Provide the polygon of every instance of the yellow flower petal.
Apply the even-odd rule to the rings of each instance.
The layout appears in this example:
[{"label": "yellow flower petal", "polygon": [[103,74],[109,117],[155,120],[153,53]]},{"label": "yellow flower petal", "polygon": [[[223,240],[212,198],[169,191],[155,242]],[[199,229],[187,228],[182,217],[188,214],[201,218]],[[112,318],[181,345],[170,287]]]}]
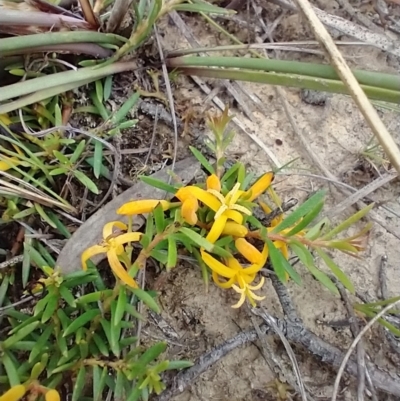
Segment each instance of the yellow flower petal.
[{"label": "yellow flower petal", "polygon": [[227,221],[224,228],[222,232],[223,235],[230,235],[234,237],[245,237],[248,233],[248,229],[243,225],[239,224],[235,222]]},{"label": "yellow flower petal", "polygon": [[264,284],[265,280],[264,276],[263,278],[262,276],[260,281],[257,285],[251,286],[249,284],[248,288],[253,291],[255,291],[261,289]]},{"label": "yellow flower petal", "polygon": [[138,288],[138,286],[135,280],[131,277],[118,259],[118,257],[115,251],[114,250],[110,250],[107,254],[108,260],[111,268],[114,274],[125,284],[133,288]]},{"label": "yellow flower petal", "polygon": [[235,241],[235,245],[237,249],[240,253],[242,255],[251,263],[256,264],[260,264],[262,260],[262,253],[245,239],[243,238],[237,238]]},{"label": "yellow flower petal", "polygon": [[246,193],[246,197],[248,196],[250,197],[246,199],[251,202],[252,201],[261,195],[270,185],[275,175],[271,172],[269,172],[260,177]]},{"label": "yellow flower petal", "polygon": [[87,249],[82,253],[81,258],[82,269],[87,271],[87,267],[86,263],[90,258],[94,256],[102,253],[106,253],[108,250],[108,248],[104,246],[100,245],[95,245]]},{"label": "yellow flower petal", "polygon": [[162,204],[161,205],[164,211],[168,210],[170,206],[170,202],[163,200],[138,200],[132,201],[127,203],[123,205],[117,210],[117,214],[128,215],[132,215],[150,213],[156,208],[158,204]]},{"label": "yellow flower petal", "polygon": [[228,281],[220,281],[219,278],[218,274],[214,271],[212,271],[212,277],[215,284],[219,287],[225,289],[231,288],[233,284],[235,281],[235,277],[230,278]]},{"label": "yellow flower petal", "polygon": [[110,222],[105,224],[103,228],[103,239],[105,240],[110,237],[112,236],[114,227],[116,227],[120,229],[121,230],[127,230],[127,225],[122,222],[118,221],[112,221]]},{"label": "yellow flower petal", "polygon": [[239,212],[235,210],[228,210],[223,213],[228,217],[228,219],[232,220],[238,224],[242,224],[243,222],[243,215]]},{"label": "yellow flower petal", "polygon": [[15,157],[10,157],[2,156],[3,161],[2,159],[0,162],[0,171],[6,171],[12,168],[12,167],[20,165],[22,162],[21,160]]},{"label": "yellow flower petal", "polygon": [[221,191],[221,184],[219,179],[214,173],[207,178],[206,183],[207,190],[211,189],[215,190],[219,192]]},{"label": "yellow flower petal", "polygon": [[243,289],[238,288],[237,286],[233,285],[232,288],[237,292],[241,294],[239,301],[235,304],[231,306],[231,307],[236,309],[241,307],[244,303],[246,298],[245,290]]},{"label": "yellow flower petal", "polygon": [[226,260],[227,266],[234,270],[239,271],[243,270],[241,265],[239,261],[235,258],[231,257]]},{"label": "yellow flower petal", "polygon": [[0,396],[0,401],[17,401],[21,399],[25,394],[26,393],[26,389],[24,385],[18,385],[14,386],[5,393],[4,394]]},{"label": "yellow flower petal", "polygon": [[201,250],[201,256],[204,262],[208,265],[211,270],[216,272],[220,276],[228,278],[232,278],[236,273],[233,269],[231,269],[223,264],[212,256],[204,251],[205,250]]},{"label": "yellow flower petal", "polygon": [[120,235],[114,239],[114,243],[119,246],[122,245],[126,244],[130,242],[136,242],[140,240],[143,234],[139,232],[129,232],[131,233],[127,233]]},{"label": "yellow flower petal", "polygon": [[182,201],[186,200],[189,196],[193,196],[211,209],[215,212],[217,212],[221,206],[221,202],[212,194],[198,187],[192,186],[188,186],[179,190],[175,196]]},{"label": "yellow flower petal", "polygon": [[228,205],[232,205],[236,203],[241,195],[244,194],[242,193],[244,192],[239,190],[241,184],[240,183],[236,183],[234,187],[231,190],[226,196],[226,202]]},{"label": "yellow flower petal", "polygon": [[47,392],[45,395],[45,401],[60,401],[60,397],[59,393],[56,390],[52,389],[48,391]]},{"label": "yellow flower petal", "polygon": [[197,215],[196,213],[199,207],[198,200],[194,197],[192,196],[183,201],[181,209],[181,214],[183,218],[187,223],[191,225],[195,225],[196,224],[198,220]]},{"label": "yellow flower petal", "polygon": [[210,242],[214,244],[219,238],[221,235],[227,221],[227,217],[223,215],[216,220],[214,222],[211,228],[211,229],[207,235],[206,239]]}]

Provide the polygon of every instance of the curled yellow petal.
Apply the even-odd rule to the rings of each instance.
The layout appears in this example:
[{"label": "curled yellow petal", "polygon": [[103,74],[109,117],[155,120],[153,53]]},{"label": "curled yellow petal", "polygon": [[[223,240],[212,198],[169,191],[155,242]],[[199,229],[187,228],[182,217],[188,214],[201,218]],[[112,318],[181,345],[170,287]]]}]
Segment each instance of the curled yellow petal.
[{"label": "curled yellow petal", "polygon": [[95,245],[87,249],[82,253],[81,258],[82,269],[87,271],[87,267],[86,262],[92,257],[99,254],[108,252],[107,251],[107,247],[100,245]]},{"label": "curled yellow petal", "polygon": [[219,179],[214,173],[207,178],[206,183],[207,190],[211,189],[220,192],[221,190],[221,184]]},{"label": "curled yellow petal", "polygon": [[231,307],[236,309],[241,307],[244,304],[246,297],[245,289],[244,288],[242,289],[236,286],[237,285],[232,285],[232,287],[235,291],[241,295],[239,301],[235,304],[231,306]]},{"label": "curled yellow petal", "polygon": [[105,240],[110,237],[113,234],[113,230],[115,226],[121,230],[127,230],[127,225],[122,222],[118,221],[112,221],[110,222],[105,224],[103,228],[103,239]]},{"label": "curled yellow petal", "polygon": [[218,217],[218,219],[214,221],[213,225],[212,225],[211,229],[207,235],[206,239],[210,242],[214,244],[219,238],[221,235],[227,221],[227,217],[225,215],[221,215],[223,216]]},{"label": "curled yellow petal", "polygon": [[224,228],[222,232],[223,235],[230,235],[234,237],[245,237],[248,233],[248,229],[243,225],[239,224],[235,222],[227,221]]},{"label": "curled yellow petal", "polygon": [[196,224],[198,219],[196,213],[199,207],[198,200],[194,197],[192,196],[183,201],[181,209],[181,214],[183,218],[187,223],[191,225],[195,225]]},{"label": "curled yellow petal", "polygon": [[183,202],[184,201],[191,196],[195,197],[197,199],[207,206],[215,212],[217,212],[221,206],[221,202],[213,195],[205,190],[195,186],[187,186],[187,187],[179,189],[175,196]]},{"label": "curled yellow petal", "polygon": [[232,278],[236,273],[233,269],[231,269],[223,264],[212,256],[203,250],[201,250],[201,256],[204,262],[208,265],[211,270],[216,272],[220,276],[228,278]]},{"label": "curled yellow petal", "polygon": [[214,271],[212,271],[212,277],[215,284],[219,287],[225,289],[231,288],[233,284],[235,281],[235,277],[230,278],[228,281],[220,281],[218,274]]},{"label": "curled yellow petal", "polygon": [[26,389],[24,385],[18,385],[14,386],[5,393],[4,394],[0,396],[0,401],[17,401],[21,399],[25,394],[26,393]]},{"label": "curled yellow petal", "polygon": [[170,206],[170,202],[163,200],[135,200],[137,201],[132,201],[124,204],[117,210],[117,214],[128,215],[132,215],[150,213],[156,208],[158,204],[162,204],[161,205],[164,211],[168,210]]},{"label": "curled yellow petal", "polygon": [[140,240],[143,234],[139,232],[129,232],[131,233],[127,233],[120,235],[114,239],[114,243],[119,246],[122,245],[126,244],[130,242],[136,242]]},{"label": "curled yellow petal", "polygon": [[268,172],[259,178],[253,185],[246,193],[247,194],[245,195],[250,197],[246,199],[250,201],[250,202],[259,197],[270,185],[274,177],[274,175],[272,172]]},{"label": "curled yellow petal", "polygon": [[263,278],[262,276],[260,282],[256,285],[253,286],[249,285],[248,286],[249,289],[253,291],[261,289],[264,284],[265,280],[264,276]]},{"label": "curled yellow petal", "polygon": [[260,251],[246,240],[247,239],[241,238],[237,238],[235,241],[235,245],[237,249],[240,253],[242,255],[251,263],[258,264],[260,264],[262,260],[262,255]]},{"label": "curled yellow petal", "polygon": [[47,391],[45,395],[45,401],[60,401],[60,396],[57,390],[52,389],[48,391]]},{"label": "curled yellow petal", "polygon": [[243,215],[239,212],[235,210],[227,210],[223,213],[228,217],[228,219],[232,220],[238,224],[242,224],[243,222]]},{"label": "curled yellow petal", "polygon": [[118,258],[117,253],[113,250],[109,250],[109,252],[107,252],[107,257],[111,268],[114,274],[125,284],[133,288],[138,288],[138,286],[135,280],[129,275],[127,271],[122,265]]}]

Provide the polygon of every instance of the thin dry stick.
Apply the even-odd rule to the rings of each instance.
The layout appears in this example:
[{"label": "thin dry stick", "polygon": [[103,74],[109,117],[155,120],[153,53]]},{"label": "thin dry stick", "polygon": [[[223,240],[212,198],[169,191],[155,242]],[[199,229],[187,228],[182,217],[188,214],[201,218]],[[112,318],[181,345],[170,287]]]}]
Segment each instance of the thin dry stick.
[{"label": "thin dry stick", "polygon": [[364,335],[376,321],[380,318],[388,311],[398,304],[400,304],[400,300],[398,300],[388,305],[377,314],[360,332],[354,340],[347,352],[340,366],[334,385],[331,401],[336,401],[339,387],[340,381],[345,369],[346,365],[349,360],[352,353],[361,339]]},{"label": "thin dry stick", "polygon": [[383,123],[374,107],[372,105],[363,91],[357,81],[342,55],[324,26],[318,18],[314,10],[308,0],[295,0],[295,2],[306,18],[317,39],[326,50],[336,71],[343,82],[348,89],[350,94],[359,108],[387,155],[392,164],[398,173],[400,173],[400,150]]},{"label": "thin dry stick", "polygon": [[307,396],[305,390],[303,381],[301,375],[300,369],[296,359],[296,357],[290,344],[282,331],[278,326],[274,318],[270,315],[262,308],[252,308],[251,311],[254,314],[260,317],[271,327],[272,327],[275,332],[279,337],[283,344],[290,359],[292,363],[293,370],[297,379],[299,390],[303,401],[307,401]]},{"label": "thin dry stick", "polygon": [[[161,61],[162,65],[162,72],[166,88],[167,94],[173,125],[173,134],[174,146],[172,163],[171,167],[171,171],[174,172],[177,157],[178,139],[178,128],[174,104],[174,100],[172,92],[171,85],[167,68],[165,63],[165,59],[160,37],[156,26],[154,26],[155,38],[156,38],[157,46]],[[170,183],[173,176],[169,174],[168,183]]]}]

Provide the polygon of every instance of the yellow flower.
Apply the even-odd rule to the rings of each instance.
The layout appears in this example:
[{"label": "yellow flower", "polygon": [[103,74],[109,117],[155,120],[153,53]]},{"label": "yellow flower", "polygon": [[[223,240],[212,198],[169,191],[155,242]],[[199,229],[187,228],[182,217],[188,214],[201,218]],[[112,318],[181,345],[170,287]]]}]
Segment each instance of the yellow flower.
[{"label": "yellow flower", "polygon": [[125,250],[123,245],[131,242],[135,242],[140,240],[142,233],[136,232],[125,233],[117,236],[113,233],[113,228],[116,227],[122,230],[127,230],[127,226],[123,223],[118,221],[113,221],[105,225],[103,229],[103,240],[101,244],[93,246],[84,251],[81,257],[82,267],[85,271],[87,268],[86,261],[97,254],[106,253],[107,255],[108,261],[113,272],[122,282],[134,288],[138,288],[136,281],[130,276],[119,260],[118,256],[123,254]]},{"label": "yellow flower", "polygon": [[48,391],[47,391],[45,395],[45,401],[60,401],[60,396],[58,392],[56,390],[52,389]]},{"label": "yellow flower", "polygon": [[[249,262],[254,264],[258,264],[262,263],[264,257],[261,252],[259,252],[257,248],[256,248],[245,239],[243,238],[237,238],[235,241],[235,245],[240,254],[244,256]],[[267,250],[268,249],[265,244],[264,248]],[[266,251],[267,253],[267,257],[268,255],[268,251]]]},{"label": "yellow flower", "polygon": [[265,192],[270,185],[274,177],[274,175],[272,172],[268,172],[261,176],[246,193],[246,200],[250,201],[250,202],[257,198],[263,193]]},{"label": "yellow flower", "polygon": [[219,192],[221,191],[221,184],[219,178],[214,173],[207,178],[206,183],[207,190],[211,189],[215,190]]},{"label": "yellow flower", "polygon": [[0,401],[17,401],[21,399],[25,394],[26,393],[26,389],[24,385],[18,385],[14,386],[5,393],[4,394],[0,396]]},{"label": "yellow flower", "polygon": [[238,224],[234,222],[228,221],[225,225],[225,226],[222,232],[223,235],[230,235],[234,237],[244,237],[248,234],[249,230],[244,225]]},{"label": "yellow flower", "polygon": [[[249,267],[244,268],[236,258],[226,258],[226,264],[219,261],[203,250],[201,250],[201,255],[203,260],[209,267],[212,271],[213,280],[217,286],[225,289],[232,288],[236,291],[241,293],[241,297],[238,303],[232,306],[236,308],[241,306],[246,298],[247,298],[254,307],[255,303],[255,300],[261,300],[265,298],[256,295],[252,291],[260,289],[265,281],[263,277],[257,286],[252,286],[250,285],[254,280],[259,270],[265,265],[268,255],[268,249],[266,244],[261,254],[257,249],[256,252],[262,256],[258,263],[253,264]],[[227,279],[227,281],[221,281],[220,277]]]},{"label": "yellow flower", "polygon": [[253,286],[250,285],[244,282],[242,287],[235,286],[237,285],[232,285],[232,287],[237,293],[241,294],[239,301],[234,305],[232,305],[232,308],[238,308],[242,306],[246,299],[247,298],[253,307],[257,306],[255,301],[260,301],[266,298],[264,297],[266,296],[259,296],[257,295],[252,292],[261,289],[263,285],[265,280],[263,276],[260,281],[257,285]]},{"label": "yellow flower", "polygon": [[128,215],[132,215],[149,213],[153,211],[160,203],[164,211],[168,210],[171,204],[167,201],[163,200],[135,200],[137,201],[132,201],[124,204],[117,210],[117,214]]}]

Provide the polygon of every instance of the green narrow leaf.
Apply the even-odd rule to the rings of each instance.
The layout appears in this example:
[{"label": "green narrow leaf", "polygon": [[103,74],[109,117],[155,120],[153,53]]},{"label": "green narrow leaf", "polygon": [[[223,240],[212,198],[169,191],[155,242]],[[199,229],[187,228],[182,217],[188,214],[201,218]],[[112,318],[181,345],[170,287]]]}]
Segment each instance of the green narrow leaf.
[{"label": "green narrow leaf", "polygon": [[56,150],[53,150],[53,154],[56,158],[61,164],[64,164],[69,166],[71,163],[70,164],[70,159],[66,156],[60,152]]},{"label": "green narrow leaf", "polygon": [[211,174],[215,174],[215,171],[213,167],[204,156],[200,151],[195,148],[191,146],[189,146],[189,148],[193,154],[203,167]]},{"label": "green narrow leaf", "polygon": [[339,295],[339,291],[335,285],[325,273],[321,271],[315,266],[314,259],[312,255],[306,247],[302,244],[294,241],[290,243],[291,248],[299,258],[302,263],[319,282],[335,295]]},{"label": "green narrow leaf", "polygon": [[164,190],[169,193],[175,194],[177,192],[177,188],[173,186],[155,178],[148,176],[139,176],[138,178],[142,181],[149,185],[159,189]]},{"label": "green narrow leaf", "polygon": [[159,203],[156,208],[153,210],[153,214],[156,228],[156,232],[159,234],[165,231],[165,220],[164,213],[163,209]]},{"label": "green narrow leaf", "polygon": [[348,277],[336,264],[322,249],[316,247],[316,251],[318,254],[336,277],[350,293],[355,294],[355,289],[352,283]]},{"label": "green narrow leaf", "polygon": [[13,360],[10,353],[6,350],[4,350],[1,361],[5,369],[10,386],[11,387],[21,384],[17,369]]},{"label": "green narrow leaf", "polygon": [[191,229],[189,228],[183,227],[178,230],[181,232],[200,247],[205,249],[206,251],[211,252],[213,251],[214,245],[205,238]]},{"label": "green narrow leaf", "polygon": [[74,308],[76,307],[76,301],[72,293],[65,285],[61,285],[59,288],[59,291],[62,298],[66,301],[68,305]]},{"label": "green narrow leaf", "polygon": [[321,201],[321,202],[317,204],[313,210],[306,214],[302,220],[289,232],[285,235],[288,237],[292,236],[298,233],[307,227],[318,215],[322,209],[324,205],[324,201]]},{"label": "green narrow leaf", "polygon": [[99,366],[95,365],[93,367],[93,401],[102,401],[103,399],[103,392],[105,387],[106,381],[106,379],[108,375],[108,368],[103,366],[102,370]]},{"label": "green narrow leaf", "polygon": [[167,270],[168,271],[176,266],[177,262],[177,248],[175,239],[173,235],[169,235],[171,236],[168,236],[168,251]]},{"label": "green narrow leaf", "polygon": [[229,179],[229,178],[233,177],[234,181],[237,181],[237,173],[239,168],[241,164],[242,163],[238,162],[228,169],[222,177],[220,181],[223,183]]},{"label": "green narrow leaf", "polygon": [[54,329],[54,325],[50,323],[42,333],[39,338],[36,342],[34,347],[32,349],[29,356],[28,362],[31,363],[35,360],[36,357],[43,353],[43,350]]},{"label": "green narrow leaf", "polygon": [[125,311],[135,318],[135,319],[143,321],[143,322],[147,320],[136,310],[134,306],[128,303],[125,306]]},{"label": "green narrow leaf", "polygon": [[138,365],[146,366],[155,360],[166,350],[167,344],[166,342],[159,342],[154,345],[145,351],[138,361]]},{"label": "green narrow leaf", "polygon": [[102,82],[99,78],[99,80],[95,81],[95,87],[97,99],[99,103],[103,103],[104,94]]},{"label": "green narrow leaf", "polygon": [[50,218],[46,213],[40,204],[35,202],[34,205],[35,208],[38,213],[47,224],[54,228],[57,228],[56,225]]},{"label": "green narrow leaf", "polygon": [[145,303],[150,309],[157,313],[160,313],[161,311],[158,305],[152,296],[147,292],[141,289],[137,288],[138,289],[130,289],[133,294],[139,299]]},{"label": "green narrow leaf", "polygon": [[118,300],[117,301],[115,311],[114,313],[113,326],[116,326],[122,321],[125,310],[125,306],[128,302],[127,297],[126,290],[124,286],[121,286],[119,290]]},{"label": "green narrow leaf", "polygon": [[71,236],[71,234],[66,227],[61,221],[56,214],[52,211],[48,211],[48,213],[47,213],[51,219],[55,224],[57,229],[65,238],[69,239]]},{"label": "green narrow leaf", "polygon": [[56,103],[54,107],[54,123],[56,127],[62,126],[63,124],[62,118],[62,114],[61,109],[58,103]]},{"label": "green narrow leaf", "polygon": [[110,114],[109,112],[104,105],[104,104],[101,99],[99,102],[99,99],[96,93],[96,91],[91,91],[89,95],[94,105],[98,112],[104,120],[107,120]]},{"label": "green narrow leaf", "polygon": [[2,349],[7,349],[9,348],[17,342],[22,340],[32,333],[37,327],[40,323],[37,321],[32,323],[31,323],[20,329],[13,335],[9,337],[5,340],[2,343]]},{"label": "green narrow leaf", "polygon": [[39,242],[35,242],[35,245],[39,253],[43,256],[46,261],[47,265],[45,266],[48,267],[54,268],[56,262],[53,257],[47,249]]},{"label": "green narrow leaf", "polygon": [[65,167],[59,167],[61,168],[56,168],[52,170],[49,171],[49,174],[52,176],[54,176],[66,174],[68,173],[68,169]]},{"label": "green narrow leaf", "polygon": [[28,243],[26,244],[28,249],[28,250],[31,259],[36,266],[41,269],[45,266],[47,266],[47,262],[35,248]]},{"label": "green narrow leaf", "polygon": [[131,345],[136,343],[138,339],[138,337],[134,336],[136,337],[129,337],[123,338],[120,342],[120,347],[122,348],[129,347]]},{"label": "green narrow leaf", "polygon": [[174,6],[173,9],[177,11],[195,12],[200,13],[208,13],[226,15],[232,14],[231,10],[214,6],[210,4],[205,3],[201,4],[194,4],[182,3]]},{"label": "green narrow leaf", "polygon": [[6,296],[8,290],[9,284],[9,276],[8,274],[4,274],[2,277],[2,281],[0,285],[0,307],[2,306]]},{"label": "green narrow leaf", "polygon": [[74,170],[73,173],[76,178],[86,187],[93,193],[97,195],[98,193],[99,195],[99,191],[95,183],[88,177],[85,174],[78,170]]},{"label": "green narrow leaf", "polygon": [[72,401],[79,401],[81,397],[86,381],[86,367],[82,366],[79,371],[73,388],[72,399]]},{"label": "green narrow leaf", "polygon": [[125,397],[124,396],[124,385],[126,380],[125,376],[121,370],[118,370],[117,372],[115,385],[114,394],[114,399],[117,400],[121,400],[127,398]]},{"label": "green narrow leaf", "polygon": [[166,369],[167,370],[178,370],[188,368],[194,365],[194,363],[190,361],[180,360],[178,361],[169,361],[168,366]]},{"label": "green narrow leaf", "polygon": [[100,352],[106,357],[109,357],[109,352],[108,348],[106,344],[103,340],[99,334],[95,333],[93,335],[93,339]]},{"label": "green narrow leaf", "polygon": [[92,309],[84,313],[76,319],[72,321],[70,325],[66,328],[63,334],[63,337],[67,337],[69,335],[73,333],[79,328],[83,326],[89,322],[97,316],[101,315],[101,313],[99,309]]},{"label": "green narrow leaf", "polygon": [[368,214],[371,209],[375,206],[375,203],[371,203],[371,204],[362,209],[343,222],[321,237],[321,240],[328,240],[332,238],[341,232],[353,225],[366,215]]},{"label": "green narrow leaf", "polygon": [[272,233],[278,233],[283,230],[290,227],[295,224],[303,217],[310,212],[322,201],[325,196],[326,191],[322,190],[318,191],[288,216],[279,224],[272,230]]},{"label": "green narrow leaf", "polygon": [[118,125],[122,120],[126,118],[127,114],[132,110],[138,101],[140,97],[140,92],[136,92],[130,96],[114,115],[112,118],[112,121],[114,125]]},{"label": "green narrow leaf", "polygon": [[329,220],[325,217],[310,229],[307,232],[305,236],[305,238],[312,240],[314,240],[318,238],[319,237],[322,230],[324,228],[328,225],[329,225]]},{"label": "green narrow leaf", "polygon": [[269,250],[269,256],[273,267],[275,272],[280,280],[284,283],[288,282],[287,281],[286,273],[299,285],[301,285],[301,279],[299,275],[285,258],[282,254],[269,239],[265,239]]},{"label": "green narrow leaf", "polygon": [[47,322],[56,312],[56,310],[58,307],[58,303],[59,299],[58,294],[57,294],[53,291],[50,297],[49,298],[45,308],[42,315],[41,322],[43,324]]},{"label": "green narrow leaf", "polygon": [[112,88],[113,75],[110,75],[106,77],[104,81],[104,89],[103,98],[105,102],[110,99]]},{"label": "green narrow leaf", "polygon": [[86,143],[86,142],[83,138],[76,147],[71,157],[70,158],[70,162],[71,164],[75,164],[78,160],[81,155],[85,149]]},{"label": "green narrow leaf", "polygon": [[93,166],[93,172],[94,176],[98,179],[100,176],[103,164],[102,165],[103,159],[103,144],[99,141],[96,140],[94,145]]},{"label": "green narrow leaf", "polygon": [[159,262],[164,265],[166,265],[168,259],[168,255],[164,252],[156,249],[154,249],[150,252],[150,256],[155,259]]}]

